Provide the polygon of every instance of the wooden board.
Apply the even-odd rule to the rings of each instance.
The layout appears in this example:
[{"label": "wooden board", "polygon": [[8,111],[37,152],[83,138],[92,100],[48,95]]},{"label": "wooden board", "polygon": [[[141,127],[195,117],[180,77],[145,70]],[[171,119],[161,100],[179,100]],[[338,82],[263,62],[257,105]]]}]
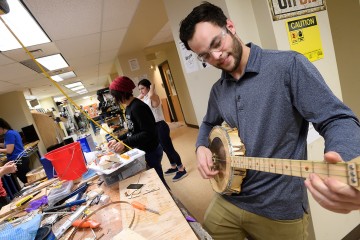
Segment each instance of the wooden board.
[{"label": "wooden board", "polygon": [[27,180],[28,180],[28,184],[30,184],[36,181],[46,177],[46,175],[45,171],[42,166],[32,170],[26,174]]},{"label": "wooden board", "polygon": [[[154,169],[151,169],[119,182],[120,198],[121,201],[129,201],[127,202],[137,201],[145,205],[149,208],[157,211],[161,214],[159,215],[146,211],[135,209],[135,220],[131,229],[142,236],[149,240],[154,239],[154,240],[169,239],[175,240],[177,239],[181,240],[185,239],[189,240],[194,239],[198,239],[178,207],[156,173]],[[132,219],[133,210],[131,206],[127,204],[121,204],[121,213],[122,225],[124,229],[128,227]],[[140,193],[133,199],[126,198],[127,186],[132,183],[138,183],[145,184],[142,188]],[[149,190],[159,188],[159,190],[147,193]]]},{"label": "wooden board", "polygon": [[143,237],[137,233],[132,230],[128,228],[126,228],[118,234],[114,236],[112,240],[145,240],[147,239]]}]

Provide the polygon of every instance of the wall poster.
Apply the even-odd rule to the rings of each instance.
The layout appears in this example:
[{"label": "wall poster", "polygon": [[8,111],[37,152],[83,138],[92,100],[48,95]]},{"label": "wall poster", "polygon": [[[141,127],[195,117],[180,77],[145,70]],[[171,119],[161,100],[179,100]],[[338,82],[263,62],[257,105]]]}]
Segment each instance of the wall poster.
[{"label": "wall poster", "polygon": [[295,17],[312,13],[314,12],[326,10],[326,7],[325,0],[268,0],[272,15],[273,19],[273,21],[276,21],[282,19]]},{"label": "wall poster", "polygon": [[294,19],[286,22],[286,26],[291,50],[297,51],[307,57],[309,61],[313,62],[320,59],[324,57],[324,56],[318,23],[315,15],[310,16],[303,18]]}]

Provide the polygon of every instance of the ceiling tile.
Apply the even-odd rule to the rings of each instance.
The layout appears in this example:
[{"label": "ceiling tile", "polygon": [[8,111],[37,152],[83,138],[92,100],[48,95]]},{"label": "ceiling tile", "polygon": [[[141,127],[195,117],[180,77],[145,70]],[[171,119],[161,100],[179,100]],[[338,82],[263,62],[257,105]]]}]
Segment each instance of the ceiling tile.
[{"label": "ceiling tile", "polygon": [[98,34],[94,34],[73,38],[69,39],[61,40],[55,42],[57,46],[66,58],[67,59],[78,57],[86,56],[91,54],[100,52],[100,33],[96,33]]},{"label": "ceiling tile", "polygon": [[105,2],[104,0],[103,18],[103,22],[102,31],[107,31],[122,28],[127,28],[131,21],[135,12],[140,1],[138,0],[106,0]]},{"label": "ceiling tile", "polygon": [[96,53],[94,54],[89,54],[85,56],[77,56],[79,57],[69,59],[68,62],[73,69],[75,70],[77,75],[79,76],[77,70],[82,68],[84,67],[91,66],[95,68],[97,68],[97,67],[99,63],[99,59],[100,53]]},{"label": "ceiling tile", "polygon": [[13,62],[15,61],[9,58],[5,55],[1,53],[0,54],[0,65],[6,65],[11,63],[15,63]]},{"label": "ceiling tile", "polygon": [[11,82],[12,79],[23,78],[31,78],[37,75],[38,74],[34,71],[30,69],[19,63],[11,63],[13,64],[4,65],[0,66],[0,72],[1,72],[0,76],[0,80],[5,80]]},{"label": "ceiling tile", "polygon": [[126,29],[119,29],[111,31],[103,32],[101,38],[101,51],[106,51],[112,49],[119,49],[119,48],[126,33]]},{"label": "ceiling tile", "polygon": [[113,50],[103,51],[101,52],[100,59],[100,63],[102,63],[110,61],[114,62],[116,58],[118,49],[111,49]]},{"label": "ceiling tile", "polygon": [[48,35],[53,41],[58,40],[72,38],[78,36],[86,35],[101,32],[101,10],[103,1],[95,0],[69,0],[65,1],[53,0],[24,0],[27,6]]}]

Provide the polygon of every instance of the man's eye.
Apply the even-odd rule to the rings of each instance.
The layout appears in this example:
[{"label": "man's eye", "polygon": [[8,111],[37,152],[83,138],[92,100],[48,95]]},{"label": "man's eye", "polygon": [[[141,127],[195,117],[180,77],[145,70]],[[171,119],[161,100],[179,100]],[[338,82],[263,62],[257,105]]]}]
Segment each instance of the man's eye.
[{"label": "man's eye", "polygon": [[221,40],[217,41],[214,45],[213,48],[217,49],[218,48],[221,46]]}]

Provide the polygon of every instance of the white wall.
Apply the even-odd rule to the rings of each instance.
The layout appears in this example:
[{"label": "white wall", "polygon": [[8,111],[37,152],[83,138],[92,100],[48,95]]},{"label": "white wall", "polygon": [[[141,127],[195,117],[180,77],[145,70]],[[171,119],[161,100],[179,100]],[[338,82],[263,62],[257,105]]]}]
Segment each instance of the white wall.
[{"label": "white wall", "polygon": [[58,113],[58,109],[55,102],[54,101],[52,97],[47,97],[49,98],[46,98],[39,100],[39,102],[41,106],[41,108],[42,108],[46,111],[52,111],[52,107],[53,108],[55,109],[54,115],[55,114],[56,115],[55,113]]}]

